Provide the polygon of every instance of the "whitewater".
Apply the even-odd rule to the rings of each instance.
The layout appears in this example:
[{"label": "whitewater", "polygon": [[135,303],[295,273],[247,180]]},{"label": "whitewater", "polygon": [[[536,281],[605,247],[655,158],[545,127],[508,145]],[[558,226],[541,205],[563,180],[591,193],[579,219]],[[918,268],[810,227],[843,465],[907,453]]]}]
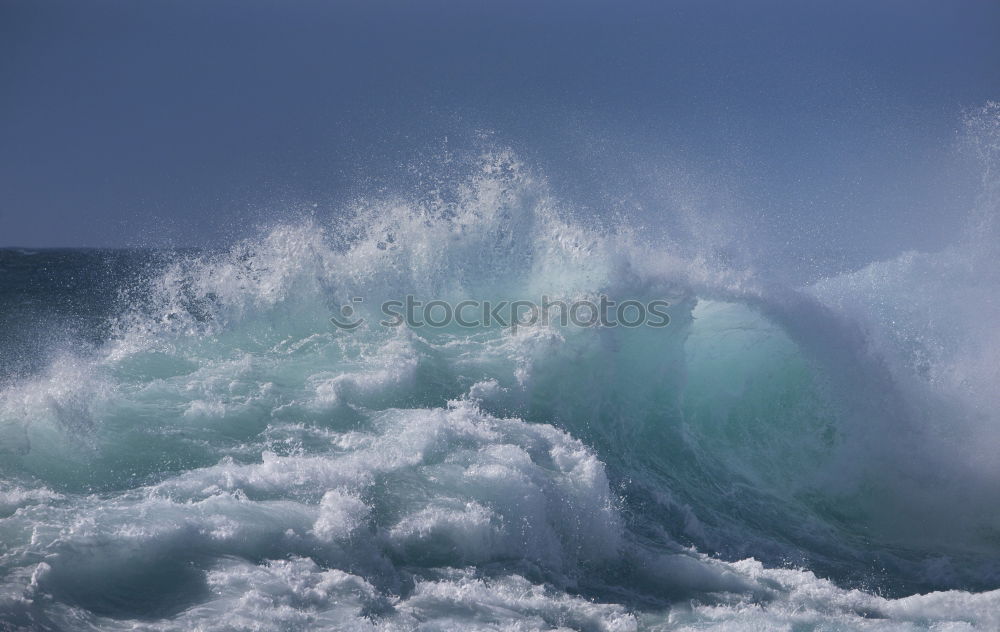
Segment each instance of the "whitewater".
[{"label": "whitewater", "polygon": [[[29,630],[995,630],[1000,629],[1000,334],[997,146],[1000,109],[990,106],[975,119],[985,166],[983,191],[962,240],[937,252],[912,252],[795,287],[631,224],[578,217],[554,196],[544,179],[507,150],[484,151],[435,194],[362,199],[332,220],[306,216],[277,223],[220,251],[118,253],[6,252],[1,265],[9,293],[25,271],[44,267],[86,295],[88,279],[73,275],[82,258],[113,260],[117,299],[92,340],[35,332],[16,338],[35,364],[5,373],[0,389],[0,629]],[[373,317],[351,332],[332,326],[330,316],[359,296],[367,309],[408,295],[448,301],[594,297],[670,301],[669,327],[577,327],[551,323],[517,327],[385,328]],[[38,305],[11,321],[29,327]]]}]

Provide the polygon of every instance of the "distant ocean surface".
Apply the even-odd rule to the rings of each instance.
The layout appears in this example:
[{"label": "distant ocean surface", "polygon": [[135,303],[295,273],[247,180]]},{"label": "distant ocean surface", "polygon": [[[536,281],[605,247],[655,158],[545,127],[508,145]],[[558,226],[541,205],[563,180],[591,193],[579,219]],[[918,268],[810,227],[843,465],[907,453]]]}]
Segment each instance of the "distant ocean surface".
[{"label": "distant ocean surface", "polygon": [[[0,629],[29,630],[943,630],[1000,630],[1000,261],[989,190],[980,223],[965,241],[937,253],[910,253],[799,287],[782,286],[747,270],[656,243],[628,225],[606,226],[573,216],[511,154],[489,154],[442,199],[369,201],[336,221],[288,220],[218,251],[0,250]],[[671,323],[665,328],[543,325],[436,329],[380,326],[366,309],[409,295],[425,300],[577,298],[601,294],[620,300],[669,300]],[[358,296],[367,320],[355,330],[338,329],[328,319]]]}]

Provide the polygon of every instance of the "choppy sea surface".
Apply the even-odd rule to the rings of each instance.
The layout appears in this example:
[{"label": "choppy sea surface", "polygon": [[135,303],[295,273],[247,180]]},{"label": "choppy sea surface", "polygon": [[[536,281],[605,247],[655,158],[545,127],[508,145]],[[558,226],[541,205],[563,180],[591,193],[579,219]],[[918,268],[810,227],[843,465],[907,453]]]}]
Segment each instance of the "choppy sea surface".
[{"label": "choppy sea surface", "polygon": [[[978,223],[964,241],[936,253],[909,253],[795,287],[647,238],[635,227],[586,221],[565,210],[538,177],[506,152],[488,153],[444,197],[366,201],[334,221],[303,219],[276,223],[258,235],[214,251],[112,250],[3,250],[0,260],[0,629],[75,630],[554,629],[603,630],[1000,630],[1000,302],[1000,279],[989,181]],[[668,327],[578,327],[555,322],[517,327],[384,328],[367,309],[405,296],[452,301],[528,298],[670,300]],[[337,329],[328,318],[360,296],[365,323],[354,330]]]}]

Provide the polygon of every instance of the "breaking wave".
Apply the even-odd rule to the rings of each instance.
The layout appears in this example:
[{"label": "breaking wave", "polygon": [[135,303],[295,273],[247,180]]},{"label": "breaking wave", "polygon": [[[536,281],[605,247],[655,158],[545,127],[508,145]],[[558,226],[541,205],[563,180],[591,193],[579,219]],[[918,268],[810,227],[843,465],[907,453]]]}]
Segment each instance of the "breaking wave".
[{"label": "breaking wave", "polygon": [[[222,252],[165,255],[159,271],[125,292],[103,343],[63,351],[44,369],[5,383],[0,401],[0,612],[6,625],[38,629],[550,629],[996,629],[1000,579],[1000,431],[996,385],[1000,380],[1000,306],[991,173],[968,241],[936,253],[910,253],[801,288],[781,287],[706,253],[572,215],[553,198],[542,180],[503,151],[484,154],[443,193],[362,203],[334,222],[311,218],[279,224]],[[670,301],[671,325],[664,329],[532,326],[429,330],[380,328],[372,317],[356,331],[337,330],[327,318],[355,296],[370,306],[406,295],[447,300],[593,297]],[[996,135],[996,113],[986,108],[979,133]]]}]

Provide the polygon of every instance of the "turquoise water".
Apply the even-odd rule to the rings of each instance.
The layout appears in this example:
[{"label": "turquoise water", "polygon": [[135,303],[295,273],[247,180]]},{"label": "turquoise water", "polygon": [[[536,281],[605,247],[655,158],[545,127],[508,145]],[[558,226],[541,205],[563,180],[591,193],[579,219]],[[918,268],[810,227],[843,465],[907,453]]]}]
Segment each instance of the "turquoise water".
[{"label": "turquoise water", "polygon": [[[998,281],[994,241],[975,238],[939,253],[911,253],[802,287],[778,287],[751,271],[666,246],[626,226],[602,227],[564,211],[543,184],[507,153],[487,155],[445,202],[397,200],[365,203],[334,224],[314,219],[275,224],[258,236],[214,252],[104,251],[4,251],[0,257],[4,363],[0,412],[0,622],[15,629],[451,629],[986,630],[1000,627],[1000,464],[996,413]],[[543,325],[441,330],[380,327],[373,317],[353,332],[335,328],[327,319],[354,297],[365,297],[365,309],[407,295],[451,301],[543,296],[671,301],[669,327],[608,328]]]}]

